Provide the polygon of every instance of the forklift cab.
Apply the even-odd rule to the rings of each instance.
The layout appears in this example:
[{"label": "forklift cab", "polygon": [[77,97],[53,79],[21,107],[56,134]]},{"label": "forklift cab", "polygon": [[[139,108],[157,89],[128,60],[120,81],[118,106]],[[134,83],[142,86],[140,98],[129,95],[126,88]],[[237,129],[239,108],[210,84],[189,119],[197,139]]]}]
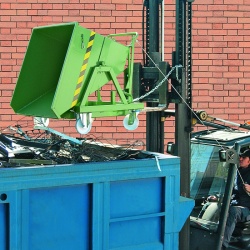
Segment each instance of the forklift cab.
[{"label": "forklift cab", "polygon": [[[227,213],[223,205],[228,197],[231,206],[234,202],[231,194],[233,189],[228,190],[228,185],[230,181],[233,188],[236,171],[236,167],[226,161],[225,156],[225,151],[229,149],[234,149],[239,153],[250,147],[250,133],[227,128],[225,129],[216,129],[197,132],[192,134],[191,143],[191,158],[190,181],[190,198],[195,199],[195,205],[190,217],[190,249],[195,250],[212,250],[210,249],[220,250],[220,244],[224,231],[223,220],[225,221],[227,217]],[[243,249],[250,250],[250,216],[248,221],[237,224],[236,228],[232,237],[229,249]],[[174,151],[170,144],[168,145],[168,152]],[[235,167],[234,171],[231,170]]]}]

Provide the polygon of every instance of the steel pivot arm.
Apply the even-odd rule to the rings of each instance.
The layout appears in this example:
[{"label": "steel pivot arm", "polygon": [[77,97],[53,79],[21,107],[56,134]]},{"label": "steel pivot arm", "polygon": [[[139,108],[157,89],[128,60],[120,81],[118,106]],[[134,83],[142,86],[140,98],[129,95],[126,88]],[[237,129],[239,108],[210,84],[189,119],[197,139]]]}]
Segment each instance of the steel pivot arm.
[{"label": "steel pivot arm", "polygon": [[215,124],[215,121],[217,121],[234,126],[245,129],[250,130],[250,125],[248,123],[242,124],[238,123],[223,119],[212,116],[209,116],[206,111],[201,110],[199,111],[194,112],[195,114],[195,116],[193,118],[193,123],[197,123],[196,122],[200,123],[205,122],[209,122]]}]

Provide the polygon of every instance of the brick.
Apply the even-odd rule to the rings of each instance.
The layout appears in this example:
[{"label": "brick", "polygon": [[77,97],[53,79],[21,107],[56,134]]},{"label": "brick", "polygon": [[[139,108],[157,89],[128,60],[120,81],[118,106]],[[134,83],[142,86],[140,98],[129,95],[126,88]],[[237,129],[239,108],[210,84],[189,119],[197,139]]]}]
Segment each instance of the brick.
[{"label": "brick", "polygon": [[[234,0],[233,4],[236,5],[242,5],[244,1],[245,0]],[[233,3],[229,0],[224,0],[224,4],[229,5],[231,5]]]},{"label": "brick", "polygon": [[238,18],[236,17],[233,18],[231,17],[228,18],[228,23],[237,23],[238,22]]},{"label": "brick", "polygon": [[68,14],[68,10],[59,10],[61,11],[55,10],[48,10],[48,15],[55,16],[67,16]]},{"label": "brick", "polygon": [[224,77],[229,78],[242,78],[244,74],[242,73],[244,72],[224,72],[223,75]]},{"label": "brick", "polygon": [[215,4],[217,5],[213,4],[212,4],[208,6],[208,10],[211,11],[215,11],[219,10],[226,11],[227,9],[227,5],[222,4],[224,5]]},{"label": "brick", "polygon": [[223,24],[223,29],[228,30],[232,29],[235,30],[242,30],[244,25],[242,23],[238,23],[234,24],[230,23],[228,24]]},{"label": "brick", "polygon": [[[227,80],[222,78],[223,74],[223,73],[219,71],[220,72],[213,72],[212,75],[212,77],[216,80],[214,81],[215,83],[219,81],[220,83],[224,82],[222,83],[227,82],[225,81]],[[220,79],[215,79],[218,78]]]},{"label": "brick", "polygon": [[80,15],[83,16],[92,16],[90,17],[96,16],[100,16],[100,10],[95,10],[97,9],[92,10],[94,9],[86,10],[87,9],[83,10],[80,10]]},{"label": "brick", "polygon": [[248,12],[250,10],[250,6],[248,5],[243,5],[238,7],[239,9],[239,11],[243,11],[245,17],[246,15],[247,17],[246,12]]},{"label": "brick", "polygon": [[6,10],[11,9],[11,4],[9,3],[1,3],[0,5],[1,9],[8,9]]},{"label": "brick", "polygon": [[[111,0],[111,3],[114,4],[121,4],[121,1],[117,0]],[[133,0],[126,0],[126,4],[130,5],[133,4]],[[102,1],[101,0],[101,2],[102,2]]]},{"label": "brick", "polygon": [[6,9],[1,9],[0,12],[1,18],[2,20],[2,16],[12,16],[16,15],[17,11],[14,9],[8,9],[10,10]]},{"label": "brick", "polygon": [[231,5],[227,5],[227,10],[236,11],[236,13],[239,9],[240,5],[235,5],[229,4]]},{"label": "brick", "polygon": [[241,66],[239,65],[243,65],[243,61],[242,60],[238,60],[234,59],[236,60],[223,60],[223,65],[234,65],[235,66],[236,65]]},{"label": "brick", "polygon": [[115,5],[113,4],[95,4],[95,9],[104,10],[104,9],[109,10],[115,10]]}]

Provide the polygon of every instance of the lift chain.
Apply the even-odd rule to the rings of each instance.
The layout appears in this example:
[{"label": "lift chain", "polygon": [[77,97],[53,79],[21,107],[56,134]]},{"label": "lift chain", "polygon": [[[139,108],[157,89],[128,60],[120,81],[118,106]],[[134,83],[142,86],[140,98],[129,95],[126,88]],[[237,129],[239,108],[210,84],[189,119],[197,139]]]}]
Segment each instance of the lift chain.
[{"label": "lift chain", "polygon": [[173,71],[176,69],[183,67],[182,65],[175,65],[175,66],[171,68],[171,69],[165,77],[151,90],[145,94],[133,100],[133,102],[136,102],[143,99],[151,94],[155,91],[166,81],[168,81],[169,78]]}]

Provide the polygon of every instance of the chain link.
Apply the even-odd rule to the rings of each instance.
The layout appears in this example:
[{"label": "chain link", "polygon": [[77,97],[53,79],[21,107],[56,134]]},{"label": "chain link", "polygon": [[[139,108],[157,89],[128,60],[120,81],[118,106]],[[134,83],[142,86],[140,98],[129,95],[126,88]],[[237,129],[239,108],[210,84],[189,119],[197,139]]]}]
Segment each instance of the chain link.
[{"label": "chain link", "polygon": [[[184,66],[181,65],[177,65],[171,68],[171,69],[165,77],[150,91],[143,95],[139,97],[134,99],[133,102],[136,102],[143,99],[151,94],[159,88],[165,81],[169,79],[169,77],[175,69],[182,67]],[[177,81],[178,79],[178,72],[176,71]]]}]

